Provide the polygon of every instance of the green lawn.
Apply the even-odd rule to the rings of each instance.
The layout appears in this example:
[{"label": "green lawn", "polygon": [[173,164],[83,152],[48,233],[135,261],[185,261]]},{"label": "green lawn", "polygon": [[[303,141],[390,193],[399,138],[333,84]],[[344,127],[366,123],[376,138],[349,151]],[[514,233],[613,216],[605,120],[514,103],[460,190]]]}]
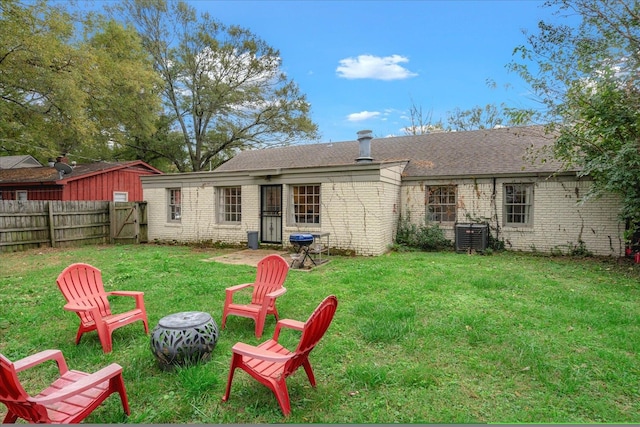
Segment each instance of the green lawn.
[{"label": "green lawn", "polygon": [[[273,394],[242,371],[237,371],[229,402],[222,402],[233,344],[239,341],[257,345],[252,320],[231,316],[209,363],[164,373],[156,365],[140,322],[118,329],[113,334],[114,352],[104,355],[96,333],[86,333],[78,347],[73,343],[78,324],[77,315],[61,310],[65,302],[54,281],[63,268],[74,262],[87,262],[101,269],[107,290],[143,290],[151,329],[162,316],[179,311],[207,311],[220,325],[225,287],[253,280],[255,267],[204,262],[223,251],[175,246],[142,245],[86,247],[68,250],[47,249],[0,255],[0,352],[13,360],[50,348],[62,349],[70,368],[92,372],[114,361],[123,366],[132,414],[124,417],[117,395],[112,396],[85,421],[92,423],[346,423],[640,423],[640,265],[593,259],[552,258],[508,253],[487,256],[450,253],[397,253],[367,258],[331,257],[331,262],[311,271],[290,271],[285,285],[289,291],[277,301],[281,317],[304,320],[326,295],[335,294],[339,300],[338,311],[326,336],[310,356],[319,386],[312,390],[302,369],[288,379],[293,415],[283,418]],[[29,392],[36,393],[56,371],[51,364],[38,371],[20,374]],[[266,323],[264,340],[273,332],[275,322],[271,316]],[[128,308],[129,300],[114,299],[114,310]],[[288,345],[296,343],[294,331],[282,337]],[[6,409],[0,404],[0,417]]]}]

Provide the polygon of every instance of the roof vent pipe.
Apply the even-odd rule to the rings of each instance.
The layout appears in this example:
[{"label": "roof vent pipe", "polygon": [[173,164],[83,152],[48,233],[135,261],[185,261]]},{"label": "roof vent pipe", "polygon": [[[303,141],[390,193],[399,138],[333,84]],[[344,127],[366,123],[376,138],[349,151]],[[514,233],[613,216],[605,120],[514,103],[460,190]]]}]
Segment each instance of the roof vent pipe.
[{"label": "roof vent pipe", "polygon": [[357,132],[359,144],[359,156],[356,160],[357,163],[368,163],[372,162],[373,158],[371,156],[371,148],[372,130],[362,130]]}]

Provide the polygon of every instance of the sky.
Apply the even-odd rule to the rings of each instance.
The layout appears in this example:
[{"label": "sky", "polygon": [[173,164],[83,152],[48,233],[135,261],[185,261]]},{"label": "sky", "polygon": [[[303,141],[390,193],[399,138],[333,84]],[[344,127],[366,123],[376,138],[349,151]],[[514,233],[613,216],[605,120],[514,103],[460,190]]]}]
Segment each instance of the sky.
[{"label": "sky", "polygon": [[288,0],[284,1],[212,0],[188,0],[192,6],[226,24],[234,24],[248,29],[280,52],[283,71],[296,83],[311,105],[311,119],[319,125],[320,143],[355,140],[359,130],[371,130],[374,137],[405,135],[403,129],[411,124],[409,112],[412,105],[421,109],[423,117],[445,122],[448,114],[456,109],[466,110],[489,104],[522,108],[539,106],[525,82],[516,74],[507,70],[506,65],[514,59],[513,49],[527,43],[523,30],[535,33],[539,20],[553,20],[552,10],[542,7],[543,1],[530,0],[474,1],[399,0],[393,1]]}]

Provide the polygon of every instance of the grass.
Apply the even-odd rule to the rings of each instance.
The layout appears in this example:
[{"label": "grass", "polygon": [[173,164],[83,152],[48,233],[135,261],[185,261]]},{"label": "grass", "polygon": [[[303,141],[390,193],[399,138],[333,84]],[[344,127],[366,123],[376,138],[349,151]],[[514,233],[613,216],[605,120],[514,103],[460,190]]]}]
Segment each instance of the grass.
[{"label": "grass", "polygon": [[[395,253],[373,258],[332,257],[331,262],[310,272],[291,270],[285,284],[289,291],[277,301],[281,316],[303,321],[326,295],[335,293],[340,303],[330,330],[310,356],[319,386],[311,388],[302,369],[288,379],[293,415],[283,417],[272,393],[240,370],[236,373],[229,402],[221,402],[229,369],[231,345],[239,341],[257,345],[252,320],[231,316],[209,363],[165,372],[157,367],[140,322],[117,330],[113,334],[114,352],[103,355],[96,333],[85,334],[79,346],[73,345],[78,319],[62,309],[64,301],[55,284],[55,277],[71,262],[87,262],[101,269],[107,290],[143,290],[151,328],[165,315],[179,311],[207,311],[220,325],[225,287],[253,280],[255,267],[204,262],[223,250],[151,245],[86,247],[68,250],[47,249],[0,255],[0,352],[14,360],[47,348],[61,348],[71,368],[92,372],[114,361],[123,366],[132,415],[126,418],[115,395],[111,397],[85,421],[92,423],[242,423],[640,423],[640,290],[638,265],[598,259],[549,258],[508,252],[487,256],[446,253]],[[53,365],[20,373],[29,393],[36,393],[56,373]],[[273,332],[275,322],[271,316],[266,323],[264,340]],[[127,300],[114,299],[114,310],[129,308]],[[296,344],[295,331],[281,337],[290,345]]]}]

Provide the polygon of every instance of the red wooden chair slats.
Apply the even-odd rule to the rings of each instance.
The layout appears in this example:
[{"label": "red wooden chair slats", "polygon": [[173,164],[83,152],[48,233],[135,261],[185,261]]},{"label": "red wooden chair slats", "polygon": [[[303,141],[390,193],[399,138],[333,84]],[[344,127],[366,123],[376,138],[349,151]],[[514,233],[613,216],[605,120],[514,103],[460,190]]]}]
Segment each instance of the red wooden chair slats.
[{"label": "red wooden chair slats", "polygon": [[[283,319],[278,322],[272,339],[266,341],[257,346],[253,346],[242,343],[236,343],[232,348],[232,355],[230,371],[223,401],[228,401],[230,394],[231,386],[236,368],[242,369],[258,381],[273,391],[285,416],[291,414],[290,400],[286,384],[286,378],[293,374],[302,365],[312,386],[316,387],[316,380],[309,359],[309,354],[324,335],[334,316],[337,306],[337,298],[331,294],[323,300],[305,322],[288,319]],[[277,342],[282,328],[287,328],[302,331],[299,343],[294,351],[290,351]]]},{"label": "red wooden chair slats", "polygon": [[[92,374],[82,372],[74,370],[69,370],[61,351],[57,350],[46,350],[12,363],[12,362],[0,353],[0,401],[8,407],[3,423],[14,423],[20,418],[30,423],[66,424],[80,422],[85,418],[108,397],[113,393],[118,393],[125,413],[129,416],[130,410],[122,373],[122,367],[114,363]],[[24,389],[19,380],[17,373],[41,364],[47,361],[54,361],[58,364],[59,377],[47,388],[35,396],[30,396]]]},{"label": "red wooden chair slats", "polygon": [[[225,328],[227,316],[232,315],[255,319],[255,334],[258,339],[262,336],[267,315],[272,313],[278,321],[279,315],[276,305],[276,298],[284,294],[286,289],[283,285],[288,273],[289,265],[282,256],[276,254],[267,256],[258,262],[255,282],[243,284],[230,287],[225,290],[226,294],[221,327]],[[234,301],[234,297],[241,291],[248,288],[252,291],[250,303],[244,304]]]},{"label": "red wooden chair slats", "polygon": [[[149,333],[147,314],[144,303],[144,293],[136,291],[105,291],[100,270],[88,264],[80,263],[75,263],[64,269],[57,278],[57,284],[67,302],[63,309],[74,312],[80,317],[80,324],[76,337],[76,345],[80,342],[82,335],[86,332],[96,330],[98,334],[104,353],[112,352],[112,334],[113,330],[137,321],[143,321],[145,333]],[[135,298],[135,308],[124,313],[113,314],[107,296],[119,296]]]}]

